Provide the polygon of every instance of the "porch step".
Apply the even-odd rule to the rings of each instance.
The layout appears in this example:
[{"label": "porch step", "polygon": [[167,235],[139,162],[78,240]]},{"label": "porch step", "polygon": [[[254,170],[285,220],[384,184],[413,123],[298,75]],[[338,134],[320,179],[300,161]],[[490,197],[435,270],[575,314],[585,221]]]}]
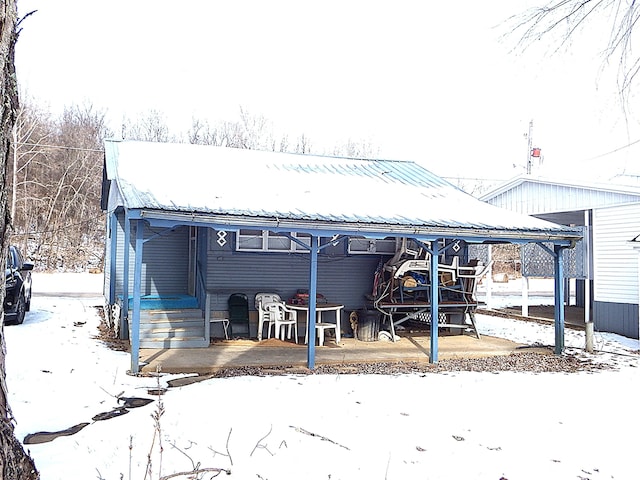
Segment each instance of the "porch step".
[{"label": "porch step", "polygon": [[205,328],[203,315],[201,309],[151,310],[141,310],[140,323],[140,348],[188,348],[209,347],[209,339],[204,337]]},{"label": "porch step", "polygon": [[207,348],[209,345],[209,339],[205,339],[202,337],[192,337],[172,338],[166,337],[168,338],[156,339],[140,339],[140,348],[158,349],[173,348]]},{"label": "porch step", "polygon": [[148,327],[144,328],[141,326],[140,332],[142,337],[150,339],[161,338],[176,338],[199,337],[203,337],[204,333],[204,329],[201,324],[196,326],[183,326],[177,327],[173,326],[159,327]]},{"label": "porch step", "polygon": [[159,319],[154,321],[141,321],[140,328],[141,332],[159,329],[181,329],[179,328],[199,329],[204,332],[204,319],[171,319],[165,320]]},{"label": "porch step", "polygon": [[140,319],[141,323],[174,320],[198,319],[203,320],[203,312],[199,309],[180,309],[178,310],[141,310]]}]

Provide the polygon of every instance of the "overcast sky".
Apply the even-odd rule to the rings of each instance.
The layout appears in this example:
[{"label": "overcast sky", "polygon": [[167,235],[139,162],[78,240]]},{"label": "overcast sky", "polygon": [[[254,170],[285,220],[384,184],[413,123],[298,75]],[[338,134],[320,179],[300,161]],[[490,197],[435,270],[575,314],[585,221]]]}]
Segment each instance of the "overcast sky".
[{"label": "overcast sky", "polygon": [[479,2],[472,0],[429,2],[415,0],[383,1],[279,1],[241,0],[227,1],[187,0],[18,0],[20,14],[39,11],[24,21],[15,57],[22,91],[51,107],[54,112],[73,104],[89,103],[107,111],[110,123],[116,131],[124,118],[136,118],[153,109],[163,112],[174,130],[188,130],[193,116],[213,121],[236,119],[241,106],[274,122],[276,129],[294,136],[304,133],[318,146],[364,139],[379,147],[381,158],[414,160],[443,176],[476,176],[507,179],[523,172],[527,154],[526,132],[533,119],[533,143],[542,149],[546,169],[588,176],[597,171],[600,181],[623,168],[633,159],[634,148],[626,148],[614,155],[595,158],[640,138],[637,118],[625,119],[616,94],[615,71],[601,68],[595,24],[588,35],[576,38],[568,50],[552,56],[547,42],[528,52],[513,53],[517,38],[500,38],[508,30],[503,22],[530,4],[542,4],[545,0]]}]

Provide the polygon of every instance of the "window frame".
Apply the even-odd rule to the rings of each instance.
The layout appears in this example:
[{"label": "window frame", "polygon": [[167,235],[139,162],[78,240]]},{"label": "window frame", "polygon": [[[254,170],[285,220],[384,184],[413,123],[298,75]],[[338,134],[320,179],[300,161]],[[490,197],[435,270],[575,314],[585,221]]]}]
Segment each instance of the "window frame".
[{"label": "window frame", "polygon": [[[240,229],[235,232],[235,251],[240,252],[279,253],[309,253],[310,249],[301,246],[290,238],[291,237],[298,239],[310,247],[311,243],[311,235],[306,233],[292,232],[272,232],[268,230],[248,229]],[[245,244],[253,245],[248,247]]]}]

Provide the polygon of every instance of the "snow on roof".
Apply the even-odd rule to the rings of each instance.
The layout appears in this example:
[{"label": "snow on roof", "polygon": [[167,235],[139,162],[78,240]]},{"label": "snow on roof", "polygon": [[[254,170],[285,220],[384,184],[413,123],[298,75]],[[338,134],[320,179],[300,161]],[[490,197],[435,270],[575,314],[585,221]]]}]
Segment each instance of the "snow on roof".
[{"label": "snow on roof", "polygon": [[[476,199],[414,162],[405,161],[373,160],[305,155],[199,145],[107,140],[105,144],[106,177],[115,183],[118,195],[111,194],[108,211],[120,206],[130,209],[149,209],[153,210],[316,221],[321,222],[345,222],[478,229],[529,230],[567,233],[565,227],[489,205]],[[123,205],[113,205],[114,198]]]}]

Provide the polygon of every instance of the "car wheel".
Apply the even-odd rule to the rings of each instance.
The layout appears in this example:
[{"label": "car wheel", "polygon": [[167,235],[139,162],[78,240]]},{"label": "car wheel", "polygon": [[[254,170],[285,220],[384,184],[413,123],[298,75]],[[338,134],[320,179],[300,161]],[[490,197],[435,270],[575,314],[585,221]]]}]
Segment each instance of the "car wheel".
[{"label": "car wheel", "polygon": [[24,320],[26,312],[26,303],[24,297],[25,296],[20,295],[17,306],[16,311],[16,316],[15,323],[18,324],[22,324]]},{"label": "car wheel", "polygon": [[28,296],[30,297],[26,300],[25,305],[25,312],[29,312],[30,311],[31,295]]}]

